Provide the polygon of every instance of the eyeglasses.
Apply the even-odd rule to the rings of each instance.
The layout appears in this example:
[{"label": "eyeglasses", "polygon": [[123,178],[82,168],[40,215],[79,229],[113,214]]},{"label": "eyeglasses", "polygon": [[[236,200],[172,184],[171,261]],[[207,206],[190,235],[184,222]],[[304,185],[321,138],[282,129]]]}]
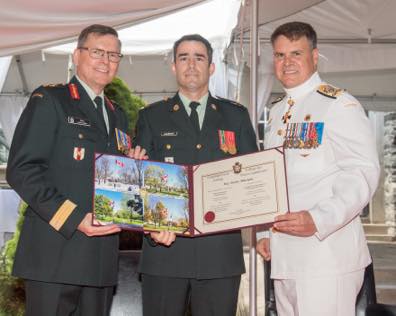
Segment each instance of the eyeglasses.
[{"label": "eyeglasses", "polygon": [[107,51],[100,49],[96,48],[80,47],[78,48],[80,49],[89,51],[88,52],[90,57],[94,59],[100,59],[107,55],[110,62],[118,63],[121,59],[123,56],[123,54],[116,52]]}]

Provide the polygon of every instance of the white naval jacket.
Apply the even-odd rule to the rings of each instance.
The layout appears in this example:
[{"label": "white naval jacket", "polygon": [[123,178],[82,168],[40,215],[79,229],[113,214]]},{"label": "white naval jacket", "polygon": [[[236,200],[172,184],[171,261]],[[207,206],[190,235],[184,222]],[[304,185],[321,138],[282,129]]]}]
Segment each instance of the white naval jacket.
[{"label": "white naval jacket", "polygon": [[276,232],[270,232],[271,260],[271,277],[277,279],[290,279],[337,275],[362,269],[369,264],[371,260],[359,214],[370,200],[376,189],[380,172],[374,136],[369,122],[359,102],[347,92],[343,92],[337,97],[317,93],[319,86],[324,84],[317,73],[300,86],[290,89],[285,89],[286,96],[274,105],[270,112],[269,121],[265,133],[265,149],[283,145],[286,125],[281,118],[289,108],[288,101],[290,97],[295,102],[291,109],[290,122],[324,122],[321,144],[317,148],[311,149],[292,148],[285,151],[290,211],[309,210],[317,228],[317,233],[310,237],[298,237]]}]

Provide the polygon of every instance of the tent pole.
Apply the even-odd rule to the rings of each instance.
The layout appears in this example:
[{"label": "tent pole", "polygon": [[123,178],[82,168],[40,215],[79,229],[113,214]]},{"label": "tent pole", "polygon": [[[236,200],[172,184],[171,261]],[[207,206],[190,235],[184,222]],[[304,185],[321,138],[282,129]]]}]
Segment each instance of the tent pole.
[{"label": "tent pole", "polygon": [[25,96],[26,95],[28,94],[28,90],[26,78],[23,67],[20,55],[15,55],[15,58],[18,70],[22,84],[22,92]]},{"label": "tent pole", "polygon": [[[251,0],[251,14],[250,37],[251,35],[250,48],[251,63],[250,74],[250,109],[253,111],[250,114],[252,123],[257,136],[258,127],[257,110],[257,70],[258,48],[258,0]],[[256,231],[255,227],[252,227],[250,233],[249,270],[249,316],[256,316],[257,312],[257,272],[256,243]]]}]

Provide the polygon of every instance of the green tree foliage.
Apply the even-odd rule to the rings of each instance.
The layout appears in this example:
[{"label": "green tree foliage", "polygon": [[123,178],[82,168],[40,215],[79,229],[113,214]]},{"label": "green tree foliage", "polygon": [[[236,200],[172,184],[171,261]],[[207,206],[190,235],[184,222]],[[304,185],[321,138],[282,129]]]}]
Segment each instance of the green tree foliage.
[{"label": "green tree foliage", "polygon": [[27,204],[22,202],[19,209],[19,213],[20,215],[17,224],[16,231],[12,239],[7,242],[0,256],[0,316],[10,315],[21,316],[24,314],[24,306],[25,294],[23,282],[22,280],[11,276],[11,272],[17,244],[19,239],[20,232],[23,222],[25,211],[26,213]]},{"label": "green tree foliage", "polygon": [[111,200],[105,196],[103,195],[95,195],[95,212],[97,215],[98,216],[113,216],[113,209],[111,205]]},{"label": "green tree foliage", "polygon": [[132,212],[131,212],[127,210],[121,210],[116,213],[116,217],[119,218],[124,219],[131,220],[133,219]]},{"label": "green tree foliage", "polygon": [[160,186],[161,182],[161,178],[165,175],[165,170],[160,167],[155,165],[151,165],[146,168],[144,173],[145,177],[145,184],[148,185],[156,187]]},{"label": "green tree foliage", "polygon": [[158,222],[158,226],[161,226],[162,222],[166,219],[168,215],[167,210],[165,206],[162,201],[158,201],[155,206],[153,212],[153,218],[156,225]]},{"label": "green tree foliage", "polygon": [[139,97],[133,94],[123,80],[117,77],[116,76],[110,84],[106,86],[105,91],[106,96],[113,101],[122,107],[126,114],[128,118],[128,134],[132,136],[134,135],[134,131],[138,115],[138,111],[146,105],[144,101]]}]

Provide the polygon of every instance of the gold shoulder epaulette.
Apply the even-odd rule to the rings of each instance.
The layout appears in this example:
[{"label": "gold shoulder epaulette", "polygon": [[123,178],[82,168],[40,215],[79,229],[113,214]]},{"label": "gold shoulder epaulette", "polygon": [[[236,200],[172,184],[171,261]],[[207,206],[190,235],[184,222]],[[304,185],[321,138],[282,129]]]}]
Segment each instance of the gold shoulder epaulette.
[{"label": "gold shoulder epaulette", "polygon": [[217,99],[221,101],[227,102],[240,107],[244,107],[243,105],[233,100],[227,99],[222,97],[216,96],[215,95],[215,99]]},{"label": "gold shoulder epaulette", "polygon": [[344,92],[344,89],[337,88],[328,84],[322,84],[318,87],[317,92],[327,97],[335,99],[339,96]]},{"label": "gold shoulder epaulette", "polygon": [[283,96],[280,96],[273,101],[272,100],[271,104],[275,104],[283,100],[286,95],[281,95]]},{"label": "gold shoulder epaulette", "polygon": [[43,98],[44,95],[41,93],[36,92],[37,93],[33,93],[31,96],[31,98],[37,98],[35,97]]}]

